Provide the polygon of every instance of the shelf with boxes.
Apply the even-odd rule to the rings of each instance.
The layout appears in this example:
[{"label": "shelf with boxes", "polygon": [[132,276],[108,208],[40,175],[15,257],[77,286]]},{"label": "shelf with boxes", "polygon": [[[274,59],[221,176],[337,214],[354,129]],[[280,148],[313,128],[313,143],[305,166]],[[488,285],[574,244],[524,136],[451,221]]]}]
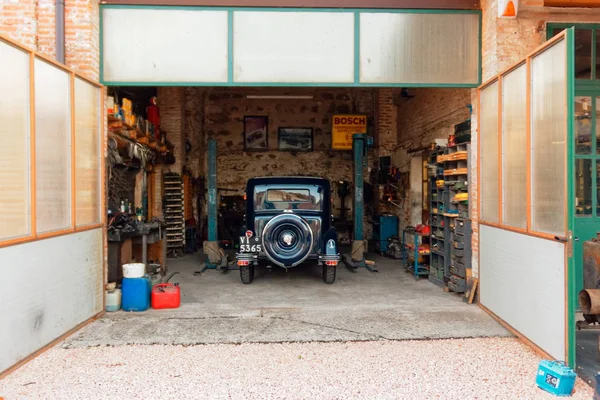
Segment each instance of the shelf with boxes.
[{"label": "shelf with boxes", "polygon": [[438,163],[437,158],[445,154],[445,147],[439,147],[430,152],[428,163],[428,169],[430,193],[430,227],[431,231],[430,242],[431,255],[430,260],[429,280],[439,286],[445,286],[443,278],[447,269],[449,257],[446,236],[447,238],[445,219],[443,215],[445,208],[447,193],[444,183],[443,168],[443,163]]},{"label": "shelf with boxes", "polygon": [[[107,113],[108,127],[110,132],[123,138],[145,146],[152,150],[162,154],[166,153],[168,150],[165,139],[159,128],[151,120],[152,113],[148,111],[149,116],[148,119],[133,113],[133,105],[131,101],[126,98],[122,98],[122,104],[120,105],[116,102],[113,97],[109,96],[107,102]],[[149,109],[154,106],[148,106]]]},{"label": "shelf with boxes", "polygon": [[450,291],[469,294],[473,282],[471,278],[471,261],[472,253],[471,244],[472,230],[470,218],[470,204],[471,194],[469,189],[470,173],[471,168],[470,121],[455,126],[455,135],[451,135],[448,146],[436,148],[430,152],[428,166],[431,190],[431,214],[430,218],[431,230],[431,262],[429,280],[439,286],[447,287]]},{"label": "shelf with boxes", "polygon": [[467,291],[467,279],[471,274],[471,233],[470,212],[470,193],[469,189],[470,171],[470,143],[459,143],[447,148],[446,154],[437,158],[444,164],[444,182],[447,192],[447,201],[445,215],[449,231],[449,245],[450,255],[448,269],[445,276],[447,287],[454,292],[463,293]]}]

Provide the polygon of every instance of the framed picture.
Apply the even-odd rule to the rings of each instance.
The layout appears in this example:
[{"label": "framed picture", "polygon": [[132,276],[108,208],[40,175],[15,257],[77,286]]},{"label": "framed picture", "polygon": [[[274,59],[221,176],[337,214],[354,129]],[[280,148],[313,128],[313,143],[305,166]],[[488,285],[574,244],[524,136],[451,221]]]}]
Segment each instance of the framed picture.
[{"label": "framed picture", "polygon": [[268,116],[244,116],[244,130],[243,134],[244,140],[244,151],[268,151]]},{"label": "framed picture", "polygon": [[278,131],[278,150],[283,151],[309,152],[313,150],[313,128],[289,128],[281,127]]}]

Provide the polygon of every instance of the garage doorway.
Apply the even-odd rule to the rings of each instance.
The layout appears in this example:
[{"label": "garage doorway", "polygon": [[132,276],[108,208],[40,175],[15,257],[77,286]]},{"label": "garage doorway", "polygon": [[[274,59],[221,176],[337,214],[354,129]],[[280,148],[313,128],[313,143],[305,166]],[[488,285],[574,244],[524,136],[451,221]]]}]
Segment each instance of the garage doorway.
[{"label": "garage doorway", "polygon": [[[154,90],[160,111],[160,131],[166,135],[147,142],[161,153],[146,177],[147,216],[184,221],[184,227],[166,229],[167,258],[161,250],[147,250],[148,261],[158,260],[165,276],[178,271],[184,302],[182,308],[168,312],[181,318],[213,318],[221,324],[230,317],[269,318],[268,324],[285,321],[286,340],[346,339],[502,336],[510,333],[469,302],[477,298],[467,293],[466,266],[450,294],[430,282],[423,270],[427,256],[428,234],[420,230],[422,210],[432,211],[433,192],[423,195],[424,179],[433,191],[428,170],[423,168],[423,159],[436,165],[456,127],[470,120],[470,91],[480,83],[480,46],[481,16],[479,12],[430,10],[403,12],[399,10],[254,9],[104,6],[102,10],[102,81],[112,88],[115,103],[138,96],[140,88],[149,88],[134,103],[149,104],[147,96]],[[335,285],[324,285],[313,267],[262,270],[252,285],[241,285],[238,271],[200,271],[206,259],[200,246],[213,228],[224,252],[233,252],[243,226],[244,189],[248,179],[258,176],[317,175],[331,181],[334,223],[338,229],[342,252],[348,252],[354,229],[354,170],[356,166],[351,144],[346,150],[334,149],[332,120],[335,115],[367,116],[366,134],[374,140],[368,147],[363,172],[365,185],[359,188],[365,203],[364,234],[371,241],[366,258],[377,263],[378,273],[339,267]],[[282,336],[256,326],[247,328],[244,335],[232,327],[230,341],[257,340],[280,340]],[[462,192],[468,192],[469,156],[453,163],[453,183],[463,181]],[[388,239],[401,248],[403,238],[421,241],[410,250],[386,257]],[[138,32],[135,48],[125,48],[118,39],[124,30]],[[124,329],[132,321],[118,313],[108,317]],[[178,216],[166,206],[172,196],[181,205]],[[419,110],[434,128],[416,123]],[[425,104],[440,96],[442,104],[435,110]],[[214,200],[218,207],[214,218],[210,218],[209,205]],[[166,320],[157,309],[143,315]],[[237,324],[266,323],[242,318]],[[269,34],[249,27],[268,26]],[[449,265],[438,269],[441,276],[449,273]],[[382,232],[391,220],[392,234]],[[421,27],[426,34],[405,31]],[[216,176],[209,172],[213,161],[216,165]],[[471,293],[475,294],[474,279],[469,280]],[[466,211],[469,199],[459,199]],[[381,58],[382,53],[391,54],[391,61]],[[182,51],[181,42],[193,46]],[[181,251],[170,252],[176,242]],[[461,152],[468,152],[463,140]],[[178,27],[196,27],[181,31]]]}]

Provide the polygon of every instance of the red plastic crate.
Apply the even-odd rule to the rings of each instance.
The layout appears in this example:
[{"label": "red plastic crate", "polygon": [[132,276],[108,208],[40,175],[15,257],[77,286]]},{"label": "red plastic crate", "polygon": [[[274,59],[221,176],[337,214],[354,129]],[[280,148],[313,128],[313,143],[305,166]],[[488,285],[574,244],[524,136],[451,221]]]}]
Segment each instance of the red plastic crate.
[{"label": "red plastic crate", "polygon": [[171,283],[165,283],[161,284],[158,284],[153,287],[151,295],[151,302],[152,308],[157,309],[178,308],[180,305],[180,299],[181,295],[179,286],[177,286]]}]

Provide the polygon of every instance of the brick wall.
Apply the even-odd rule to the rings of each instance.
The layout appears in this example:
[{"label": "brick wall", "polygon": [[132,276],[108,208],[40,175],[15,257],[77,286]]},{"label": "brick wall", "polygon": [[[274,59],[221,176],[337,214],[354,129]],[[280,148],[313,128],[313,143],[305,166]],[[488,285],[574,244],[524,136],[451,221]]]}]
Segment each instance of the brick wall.
[{"label": "brick wall", "polygon": [[[468,106],[471,102],[471,89],[452,89],[445,88],[441,89],[410,89],[410,94],[416,96],[411,98],[402,98],[398,101],[397,114],[397,139],[398,147],[393,154],[393,164],[403,171],[409,171],[412,158],[421,154],[419,153],[409,153],[409,151],[429,146],[436,138],[447,139],[454,131],[454,125],[467,120],[470,116]],[[406,226],[421,223],[422,203],[422,197],[421,178],[412,185],[406,192],[406,197],[402,199],[401,207],[395,211],[399,216],[401,229]],[[410,171],[413,174],[419,171]]]},{"label": "brick wall", "polygon": [[389,88],[377,89],[377,135],[378,157],[391,155],[396,146],[397,141],[398,123],[398,117],[397,108],[395,103],[395,99],[399,94],[400,90]]},{"label": "brick wall", "polygon": [[100,13],[98,1],[90,0],[65,0],[65,27],[66,45],[65,54],[66,64],[76,71],[89,77],[94,80],[99,80],[99,67],[100,63],[99,54],[99,17]]},{"label": "brick wall", "polygon": [[[374,133],[376,146],[373,155],[375,159],[373,164],[379,168],[378,163],[380,157],[391,156],[397,145],[398,119],[396,101],[400,93],[400,89],[392,88],[381,88],[376,90],[376,107],[375,114],[376,128]],[[378,195],[374,208],[378,214],[392,214],[395,212],[394,205],[378,200],[384,198],[384,185],[379,185],[375,188]]]},{"label": "brick wall", "polygon": [[[25,0],[13,1],[5,0],[0,2],[0,34],[7,37],[48,57],[54,58],[56,54],[56,44],[55,35],[56,29],[54,0]],[[95,81],[99,80],[99,2],[91,0],[65,0],[65,62],[67,66]]]},{"label": "brick wall", "polygon": [[55,58],[56,44],[55,36],[56,32],[55,13],[55,0],[38,0],[37,5],[37,21],[38,25],[37,30],[37,51],[49,57]]},{"label": "brick wall", "polygon": [[[187,87],[185,91],[184,118],[184,131],[190,146],[190,150],[184,157],[184,166],[191,173],[193,177],[205,176],[206,166],[206,136],[204,126],[204,105],[205,97],[201,88],[195,87]],[[193,213],[197,221],[200,221],[202,216],[198,209],[198,202],[193,200]],[[206,209],[206,196],[201,192],[201,210]],[[199,193],[195,193],[194,198],[196,199]]]},{"label": "brick wall", "polygon": [[546,23],[551,22],[594,23],[600,23],[600,9],[543,7],[543,0],[520,0],[518,17],[514,19],[497,19],[497,6],[498,0],[482,0],[483,20],[483,75],[484,81],[514,64],[543,43],[546,39]]},{"label": "brick wall", "polygon": [[184,132],[184,116],[185,88],[181,87],[159,87],[157,95],[160,109],[161,119],[161,130],[165,132],[167,140],[174,146],[173,153],[175,157],[175,164],[166,166],[166,169],[172,172],[181,173],[185,160],[185,144],[186,136]]},{"label": "brick wall", "polygon": [[16,41],[23,45],[37,50],[37,41],[36,37],[38,28],[36,19],[37,5],[37,0],[27,0],[11,1],[3,0],[0,4],[0,34],[5,35],[11,39]]}]

